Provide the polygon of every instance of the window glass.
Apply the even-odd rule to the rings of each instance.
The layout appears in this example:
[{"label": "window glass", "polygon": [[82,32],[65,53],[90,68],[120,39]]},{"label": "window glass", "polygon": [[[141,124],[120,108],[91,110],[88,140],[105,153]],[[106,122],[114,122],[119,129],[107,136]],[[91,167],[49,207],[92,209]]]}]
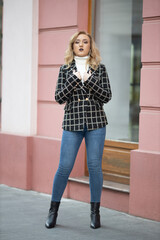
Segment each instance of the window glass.
[{"label": "window glass", "polygon": [[124,141],[131,141],[138,142],[139,118],[139,103],[140,81],[141,55],[141,39],[142,17],[142,0],[97,0],[95,3],[95,19],[94,17],[95,26],[93,34],[97,45],[100,51],[102,59],[102,63],[104,63],[107,69],[111,84],[113,97],[109,103],[104,105],[105,112],[106,112],[109,124],[107,130],[106,138],[109,139]]}]

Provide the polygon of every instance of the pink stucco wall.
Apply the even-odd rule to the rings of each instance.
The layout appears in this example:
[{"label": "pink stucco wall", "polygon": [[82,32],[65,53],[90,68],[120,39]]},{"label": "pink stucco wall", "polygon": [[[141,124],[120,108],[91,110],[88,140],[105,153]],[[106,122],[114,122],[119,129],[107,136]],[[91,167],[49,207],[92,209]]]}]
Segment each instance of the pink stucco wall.
[{"label": "pink stucco wall", "polygon": [[[52,184],[54,175],[58,166],[60,152],[60,148],[62,132],[62,123],[64,111],[64,105],[57,104],[54,99],[54,93],[55,89],[60,65],[64,64],[64,53],[67,47],[70,36],[77,31],[81,29],[88,30],[88,0],[39,0],[39,50],[38,87],[37,111],[38,116],[37,123],[37,136],[33,136],[29,137],[25,136],[18,136],[0,133],[0,183],[8,184],[8,185],[25,189],[31,189],[42,192],[51,193],[52,189]],[[71,174],[72,177],[84,175],[85,165],[85,147],[83,141],[77,157],[77,161]]]},{"label": "pink stucco wall", "polygon": [[[32,160],[33,158],[31,171],[32,180],[32,184],[31,189],[35,190],[40,192],[51,193],[52,191],[53,178],[56,172],[58,165],[60,153],[60,146],[61,142],[53,139],[51,138],[46,138],[37,136],[32,139]],[[85,152],[84,143],[82,143],[82,145],[78,154],[74,168],[71,174],[71,177],[80,176],[84,175],[84,170],[85,164],[84,160]]]},{"label": "pink stucco wall", "polygon": [[30,189],[31,185],[31,180],[30,176],[31,168],[31,158],[30,154],[31,150],[31,139],[30,137],[20,136],[13,135],[0,133],[0,183],[3,183],[8,185],[14,187],[25,189]]},{"label": "pink stucco wall", "polygon": [[[39,0],[39,60],[38,83],[38,108],[37,131],[37,135],[47,137],[51,139],[39,138],[35,138],[33,144],[35,150],[34,153],[33,176],[33,189],[50,193],[52,189],[52,185],[53,177],[57,168],[59,160],[60,146],[62,134],[62,124],[64,112],[64,105],[60,105],[55,102],[54,95],[60,65],[64,64],[64,56],[70,37],[77,31],[83,29],[87,31],[88,25],[88,0],[67,0],[69,1],[62,0],[58,1],[56,0]],[[77,161],[71,174],[71,176],[80,176],[84,175],[85,165],[85,147],[83,142],[77,157]]]},{"label": "pink stucco wall", "polygon": [[160,20],[159,22],[160,14],[160,0],[143,0],[143,17],[144,19],[142,31],[142,58],[141,83],[140,102],[141,110],[140,115],[139,138],[139,149],[131,153],[130,199],[130,203],[129,210],[131,214],[160,221],[160,147],[160,96],[159,92],[160,86]]},{"label": "pink stucco wall", "polygon": [[38,90],[38,135],[48,136],[56,138],[61,140],[61,135],[62,131],[61,126],[63,118],[63,110],[64,106],[60,106],[55,102],[54,97],[54,93],[58,75],[60,65],[64,64],[64,54],[66,49],[68,45],[69,39],[76,31],[83,29],[87,31],[88,25],[88,1],[84,0],[67,0],[69,1],[61,0],[60,1],[54,0],[40,0],[39,15],[39,67]]}]

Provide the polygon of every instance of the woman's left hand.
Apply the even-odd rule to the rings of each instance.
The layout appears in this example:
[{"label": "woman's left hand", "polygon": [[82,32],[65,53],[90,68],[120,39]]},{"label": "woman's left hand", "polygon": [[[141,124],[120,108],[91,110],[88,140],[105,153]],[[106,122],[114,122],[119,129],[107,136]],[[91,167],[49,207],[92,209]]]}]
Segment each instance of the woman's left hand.
[{"label": "woman's left hand", "polygon": [[80,72],[73,70],[73,74],[76,75],[81,81],[81,77]]},{"label": "woman's left hand", "polygon": [[83,76],[83,80],[86,81],[91,75],[91,71],[88,72],[90,73],[85,72]]}]

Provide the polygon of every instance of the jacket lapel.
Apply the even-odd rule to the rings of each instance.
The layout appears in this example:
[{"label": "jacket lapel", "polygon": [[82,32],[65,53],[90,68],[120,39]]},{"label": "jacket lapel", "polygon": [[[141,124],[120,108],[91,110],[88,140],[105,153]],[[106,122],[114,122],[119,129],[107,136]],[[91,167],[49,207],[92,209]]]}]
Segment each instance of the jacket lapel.
[{"label": "jacket lapel", "polygon": [[[75,60],[73,60],[70,67],[68,71],[68,74],[72,74],[74,70],[77,71],[77,69],[76,65]],[[83,82],[80,82],[77,88],[78,89],[79,87],[82,91],[83,89],[83,92],[87,93],[88,91],[86,87],[81,83]],[[91,73],[95,72],[95,70],[89,66],[87,73],[88,72],[91,70]]]},{"label": "jacket lapel", "polygon": [[[77,69],[76,64],[74,59],[72,62],[68,73],[71,74],[72,74],[74,70],[77,71]],[[83,89],[83,86],[82,82],[80,82],[77,88]]]},{"label": "jacket lapel", "polygon": [[76,66],[75,60],[73,60],[71,64],[71,67],[70,68],[72,72],[74,70],[77,71],[77,67]]}]

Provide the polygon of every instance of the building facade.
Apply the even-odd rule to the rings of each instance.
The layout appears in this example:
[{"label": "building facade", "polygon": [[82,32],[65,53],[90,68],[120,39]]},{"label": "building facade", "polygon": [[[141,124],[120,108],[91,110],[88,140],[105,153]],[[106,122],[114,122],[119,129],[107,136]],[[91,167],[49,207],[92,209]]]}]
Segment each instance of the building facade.
[{"label": "building facade", "polygon": [[[55,102],[54,93],[60,66],[64,63],[64,53],[67,47],[70,36],[80,30],[84,30],[92,34],[100,51],[102,59],[106,66],[109,74],[113,95],[112,102],[104,106],[109,122],[107,130],[102,166],[104,178],[104,182],[101,205],[107,207],[142,217],[160,221],[160,104],[160,0],[120,0],[116,1],[106,0],[58,0],[4,0],[1,5],[3,22],[2,55],[1,94],[0,123],[0,183],[19,188],[47,193],[51,193],[53,178],[58,166],[62,131],[62,123],[64,111],[64,105],[59,105]],[[82,142],[78,155],[63,197],[89,202],[90,198],[88,179],[88,173],[86,165],[85,142]]]}]

